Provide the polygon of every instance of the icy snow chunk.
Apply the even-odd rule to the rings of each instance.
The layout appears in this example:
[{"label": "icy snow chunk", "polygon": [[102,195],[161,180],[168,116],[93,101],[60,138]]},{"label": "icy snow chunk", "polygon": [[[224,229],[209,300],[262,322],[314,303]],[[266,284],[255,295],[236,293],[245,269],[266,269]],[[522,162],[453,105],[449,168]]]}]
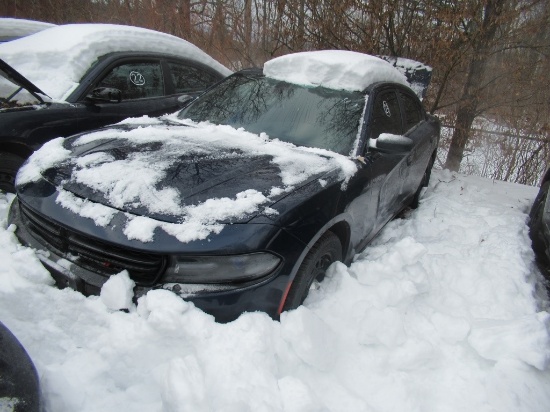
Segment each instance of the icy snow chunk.
[{"label": "icy snow chunk", "polygon": [[170,291],[161,289],[150,290],[146,295],[139,298],[138,303],[138,312],[141,316],[149,319],[153,321],[156,319],[166,319],[168,322],[186,312],[192,304],[185,301]]},{"label": "icy snow chunk", "polygon": [[100,296],[101,300],[105,305],[108,308],[112,310],[129,309],[134,307],[132,300],[134,295],[133,290],[135,283],[134,281],[130,279],[128,272],[125,270],[118,274],[110,276],[101,289]]},{"label": "icy snow chunk", "polygon": [[399,83],[409,86],[405,76],[396,69],[389,63],[377,57],[351,51],[335,50],[324,50],[289,54],[271,60],[265,63],[263,71],[266,76],[291,83],[308,86],[319,86],[337,90],[362,91],[372,83],[386,81]]}]

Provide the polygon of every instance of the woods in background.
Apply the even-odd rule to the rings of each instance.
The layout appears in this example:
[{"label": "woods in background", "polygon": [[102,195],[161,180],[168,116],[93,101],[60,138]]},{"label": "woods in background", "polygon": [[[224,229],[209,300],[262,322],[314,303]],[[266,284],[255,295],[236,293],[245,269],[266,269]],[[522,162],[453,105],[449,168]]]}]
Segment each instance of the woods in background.
[{"label": "woods in background", "polygon": [[548,80],[550,43],[550,3],[546,0],[393,0],[283,0],[277,1],[257,0],[0,0],[0,16],[47,21],[59,24],[79,22],[97,22],[135,25],[165,32],[187,39],[233,69],[260,65],[273,57],[292,52],[325,49],[341,49],[411,58],[428,64],[434,68],[432,83],[424,103],[429,111],[440,116],[445,127],[439,160],[440,166],[455,170],[459,169],[486,177],[535,185],[550,162],[550,85]]}]

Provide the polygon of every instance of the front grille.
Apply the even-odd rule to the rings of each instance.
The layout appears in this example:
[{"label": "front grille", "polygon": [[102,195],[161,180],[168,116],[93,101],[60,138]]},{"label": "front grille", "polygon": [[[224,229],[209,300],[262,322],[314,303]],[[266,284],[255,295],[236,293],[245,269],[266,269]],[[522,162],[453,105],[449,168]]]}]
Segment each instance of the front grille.
[{"label": "front grille", "polygon": [[105,276],[116,274],[125,269],[129,272],[131,278],[139,285],[145,286],[154,284],[164,272],[167,260],[166,256],[157,254],[144,253],[119,247],[78,234],[55,223],[42,216],[20,203],[21,217],[28,229],[35,237],[39,237],[54,249],[58,253],[82,267]]}]

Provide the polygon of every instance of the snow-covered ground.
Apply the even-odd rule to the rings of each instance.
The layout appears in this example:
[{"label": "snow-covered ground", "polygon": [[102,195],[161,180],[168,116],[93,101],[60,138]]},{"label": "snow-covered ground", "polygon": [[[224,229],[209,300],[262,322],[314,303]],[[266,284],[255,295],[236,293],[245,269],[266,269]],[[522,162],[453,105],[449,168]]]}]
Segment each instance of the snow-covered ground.
[{"label": "snow-covered ground", "polygon": [[0,318],[26,347],[37,367],[48,411],[283,411],[288,412],[349,411],[509,411],[550,411],[550,316],[540,287],[526,226],[527,212],[538,189],[438,171],[434,175],[419,209],[391,222],[350,267],[336,263],[319,290],[312,291],[305,305],[275,321],[260,313],[246,314],[225,326],[167,291],[150,292],[128,313],[108,310],[106,304],[113,296],[86,298],[72,290],[57,290],[31,250],[21,246],[5,223],[10,198],[0,192]]}]

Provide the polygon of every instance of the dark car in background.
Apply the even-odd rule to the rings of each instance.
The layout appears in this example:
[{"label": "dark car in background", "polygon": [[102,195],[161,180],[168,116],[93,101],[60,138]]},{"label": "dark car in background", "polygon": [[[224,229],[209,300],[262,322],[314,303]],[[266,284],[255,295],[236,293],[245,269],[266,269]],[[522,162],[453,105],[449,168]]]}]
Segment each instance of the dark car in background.
[{"label": "dark car in background", "polygon": [[40,385],[37,372],[31,359],[22,345],[12,332],[0,321],[0,411],[27,412],[39,412],[43,411],[43,405],[41,398]]},{"label": "dark car in background", "polygon": [[407,207],[417,206],[422,189],[428,185],[440,134],[440,121],[425,112],[417,95],[408,87],[403,75],[386,62],[372,56],[342,51],[297,53],[272,60],[261,69],[244,70],[229,77],[204,93],[178,114],[155,119],[131,119],[111,127],[48,143],[31,157],[17,176],[17,197],[11,206],[9,221],[17,226],[16,234],[23,244],[36,248],[38,256],[54,277],[59,287],[71,287],[87,295],[99,294],[105,282],[125,269],[135,284],[135,298],[153,289],[168,289],[223,321],[230,321],[246,311],[264,311],[276,319],[282,311],[295,308],[303,302],[312,286],[322,280],[329,265],[336,261],[350,263],[355,253],[363,249],[385,224]]},{"label": "dark car in background", "polygon": [[536,256],[537,262],[548,282],[550,282],[550,200],[548,195],[550,188],[550,168],[543,177],[539,191],[534,201],[529,214],[529,233],[532,243],[532,248]]},{"label": "dark car in background", "polygon": [[13,192],[15,174],[20,166],[31,153],[52,138],[69,135],[114,123],[131,116],[157,116],[181,109],[187,101],[232,72],[192,44],[170,35],[132,26],[81,24],[54,27],[24,38],[0,45],[0,190]]}]

